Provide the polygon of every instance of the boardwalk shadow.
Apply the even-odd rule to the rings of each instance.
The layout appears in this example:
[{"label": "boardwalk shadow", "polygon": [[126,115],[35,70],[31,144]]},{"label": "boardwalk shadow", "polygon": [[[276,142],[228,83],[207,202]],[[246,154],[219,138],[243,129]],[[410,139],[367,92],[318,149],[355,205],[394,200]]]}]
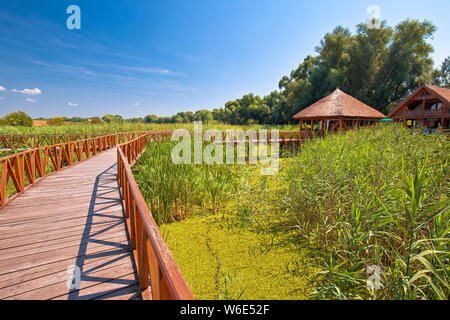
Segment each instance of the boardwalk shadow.
[{"label": "boardwalk shadow", "polygon": [[[72,288],[69,294],[68,300],[80,300],[108,298],[114,297],[119,298],[121,294],[130,294],[136,286],[138,280],[135,273],[131,274],[136,269],[130,245],[129,233],[126,224],[119,186],[117,180],[117,163],[104,171],[96,177],[82,238],[79,247],[75,270],[72,277]],[[131,298],[140,298],[137,293]],[[82,293],[86,290],[86,294]]]}]

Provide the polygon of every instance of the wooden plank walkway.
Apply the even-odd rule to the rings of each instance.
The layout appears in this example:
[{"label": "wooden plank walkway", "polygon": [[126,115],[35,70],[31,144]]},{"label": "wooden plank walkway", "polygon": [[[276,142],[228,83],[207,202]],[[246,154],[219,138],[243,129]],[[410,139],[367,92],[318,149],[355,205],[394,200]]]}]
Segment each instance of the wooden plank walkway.
[{"label": "wooden plank walkway", "polygon": [[[0,211],[0,299],[140,299],[137,273],[130,244],[117,178],[117,151],[115,148],[88,160],[62,170],[41,180]],[[76,265],[79,269],[80,278],[72,271]],[[68,289],[79,284],[78,289]]]}]

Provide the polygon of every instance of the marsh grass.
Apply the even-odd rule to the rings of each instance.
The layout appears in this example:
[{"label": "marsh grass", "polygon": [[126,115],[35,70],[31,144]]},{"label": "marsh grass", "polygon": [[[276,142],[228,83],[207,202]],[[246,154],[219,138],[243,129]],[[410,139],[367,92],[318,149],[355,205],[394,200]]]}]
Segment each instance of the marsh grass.
[{"label": "marsh grass", "polygon": [[[290,187],[282,203],[290,214],[291,223],[297,228],[297,240],[306,245],[314,255],[315,263],[323,277],[315,286],[312,298],[339,299],[449,299],[449,190],[448,159],[450,143],[445,135],[425,135],[393,124],[377,128],[356,130],[304,145],[296,160],[287,170],[286,182]],[[377,290],[369,290],[366,285],[369,275],[366,270],[373,265],[381,267],[381,287]]]},{"label": "marsh grass", "polygon": [[[179,129],[188,129],[193,130],[193,123],[167,124],[128,123],[123,123],[108,124],[106,123],[100,124],[69,124],[54,126],[47,126],[19,127],[0,125],[0,134],[22,135],[31,134],[109,134],[123,132],[154,131],[163,131]],[[241,126],[218,123],[203,123],[203,129],[217,129],[224,132],[227,129],[244,129],[242,130],[263,128],[270,129],[277,129],[285,131],[296,131],[299,127],[292,125],[271,126],[255,125]]]},{"label": "marsh grass", "polygon": [[[170,151],[174,143],[167,141],[163,143],[150,143],[138,163],[134,166],[135,176],[141,190],[159,224],[167,242],[176,260],[195,295],[199,299],[303,299],[307,297],[310,271],[303,250],[297,243],[286,241],[286,235],[291,233],[281,221],[278,208],[278,188],[283,188],[280,176],[262,177],[258,165],[176,165],[171,162]],[[177,199],[189,199],[187,219],[176,214]],[[305,265],[301,272],[292,266]],[[185,202],[178,200],[178,204]]]},{"label": "marsh grass", "polygon": [[171,157],[171,150],[177,144],[167,139],[162,142],[150,142],[140,159],[133,169],[135,173],[136,179],[141,191],[153,213],[155,220],[158,224],[171,222],[185,218],[191,213],[192,206],[198,206],[209,209],[214,214],[218,212],[222,203],[233,194],[236,188],[238,173],[237,166],[222,164],[208,165],[174,164]]},{"label": "marsh grass", "polygon": [[[197,298],[208,299],[449,299],[449,183],[448,167],[449,141],[445,135],[426,135],[394,125],[383,125],[376,128],[367,128],[329,136],[324,139],[308,142],[302,145],[299,152],[286,150],[280,162],[280,175],[263,177],[255,165],[173,165],[170,159],[171,144],[149,144],[143,156],[134,168],[138,183],[162,230],[178,264]],[[367,286],[373,265],[381,269],[379,289]]]}]

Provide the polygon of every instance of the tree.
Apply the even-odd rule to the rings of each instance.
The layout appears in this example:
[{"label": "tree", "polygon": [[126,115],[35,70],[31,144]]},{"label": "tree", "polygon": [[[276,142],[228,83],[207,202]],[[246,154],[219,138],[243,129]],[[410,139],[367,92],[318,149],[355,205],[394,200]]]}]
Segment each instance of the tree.
[{"label": "tree", "polygon": [[443,87],[450,88],[450,56],[443,61],[440,71],[439,69],[433,71],[433,84],[437,86]]},{"label": "tree", "polygon": [[111,123],[113,120],[114,116],[111,114],[107,114],[103,116],[102,119],[103,121],[107,123]]},{"label": "tree", "polygon": [[[294,123],[293,116],[300,111],[334,91],[337,87],[365,103],[384,113],[389,111],[411,92],[424,83],[433,83],[439,86],[450,87],[450,56],[446,59],[439,70],[433,70],[433,62],[431,55],[433,47],[427,42],[436,30],[435,26],[427,20],[421,21],[408,19],[401,22],[394,28],[382,22],[379,28],[371,29],[365,22],[357,25],[356,34],[352,34],[349,29],[339,26],[325,35],[316,48],[316,54],[307,56],[289,75],[283,76],[279,82],[279,89],[262,98],[252,93],[247,94],[238,99],[226,102],[223,108],[216,108],[212,111],[202,109],[195,112],[179,112],[171,117],[159,117],[150,114],[143,120],[147,123],[186,123],[198,120],[205,122],[215,121],[233,124],[257,123],[262,124],[277,124]],[[121,117],[108,114],[103,117],[105,122],[124,121]]]},{"label": "tree", "polygon": [[8,114],[4,117],[3,118],[4,123],[8,125],[15,126],[23,126],[30,127],[34,124],[32,119],[29,115],[24,112],[19,110],[19,111]]},{"label": "tree", "polygon": [[46,120],[48,125],[53,125],[51,126],[60,125],[64,125],[66,121],[66,118],[62,117],[54,117]]},{"label": "tree", "polygon": [[224,115],[224,109],[220,108],[214,108],[212,112],[213,118],[215,121],[220,122],[225,122]]},{"label": "tree", "polygon": [[189,111],[187,112],[186,113],[186,117],[188,121],[189,122],[193,122],[195,119],[195,114],[193,112]]},{"label": "tree", "polygon": [[123,123],[124,121],[123,117],[121,115],[117,115],[107,114],[102,117],[102,120],[107,123]]},{"label": "tree", "polygon": [[204,110],[199,110],[195,112],[195,121],[201,121],[205,123],[208,123],[213,121],[214,120],[212,112],[208,110],[206,110],[202,109]]},{"label": "tree", "polygon": [[67,121],[71,122],[75,122],[79,123],[85,121],[86,119],[79,117],[71,117],[73,118],[68,118]]},{"label": "tree", "polygon": [[144,119],[145,118],[139,117],[135,118],[127,119],[126,122],[135,123],[141,123],[145,122]]},{"label": "tree", "polygon": [[422,84],[432,82],[433,62],[431,56],[434,48],[426,41],[435,33],[436,27],[429,21],[406,20],[401,22],[393,29],[388,27],[384,21],[379,29],[369,29],[366,24],[357,25],[357,34],[352,36],[348,29],[338,27],[331,33],[326,34],[320,45],[316,49],[318,55],[314,57],[307,57],[298,69],[294,70],[290,77],[284,76],[278,85],[284,98],[277,107],[271,110],[277,114],[271,116],[272,121],[292,121],[292,116],[333,91],[338,87],[362,101],[381,111],[386,113],[412,91]]},{"label": "tree", "polygon": [[405,20],[397,25],[389,46],[385,62],[381,65],[378,78],[375,85],[376,87],[372,104],[377,108],[383,112],[389,111],[396,105],[406,96],[419,86],[425,83],[430,83],[432,79],[431,75],[433,70],[433,62],[431,55],[434,49],[426,40],[430,38],[436,30],[436,27],[429,21],[420,22],[416,20]]},{"label": "tree", "polygon": [[100,124],[102,123],[102,119],[101,121],[100,117],[92,117],[88,119],[89,123],[94,124]]},{"label": "tree", "polygon": [[113,118],[113,123],[123,123],[124,121],[123,117],[120,115],[115,115]]},{"label": "tree", "polygon": [[158,119],[158,116],[157,116],[153,114],[152,115],[148,115],[144,118],[144,122],[149,123],[156,123]]}]

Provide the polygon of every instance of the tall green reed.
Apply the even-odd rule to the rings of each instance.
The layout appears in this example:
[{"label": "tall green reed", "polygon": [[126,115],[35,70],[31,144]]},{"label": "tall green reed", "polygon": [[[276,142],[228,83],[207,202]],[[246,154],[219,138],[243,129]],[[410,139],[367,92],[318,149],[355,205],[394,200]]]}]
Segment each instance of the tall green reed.
[{"label": "tall green reed", "polygon": [[[313,297],[331,299],[444,299],[449,297],[449,255],[448,251],[449,211],[448,159],[449,143],[446,137],[441,135],[427,136],[392,125],[377,128],[357,130],[304,145],[295,163],[287,170],[286,181],[289,185],[289,191],[285,197],[286,208],[292,213],[291,220],[297,231],[298,240],[309,246],[313,250],[316,265],[321,268],[320,275]],[[376,290],[368,289],[367,285],[368,271],[372,265],[380,267],[380,288]]]}]

